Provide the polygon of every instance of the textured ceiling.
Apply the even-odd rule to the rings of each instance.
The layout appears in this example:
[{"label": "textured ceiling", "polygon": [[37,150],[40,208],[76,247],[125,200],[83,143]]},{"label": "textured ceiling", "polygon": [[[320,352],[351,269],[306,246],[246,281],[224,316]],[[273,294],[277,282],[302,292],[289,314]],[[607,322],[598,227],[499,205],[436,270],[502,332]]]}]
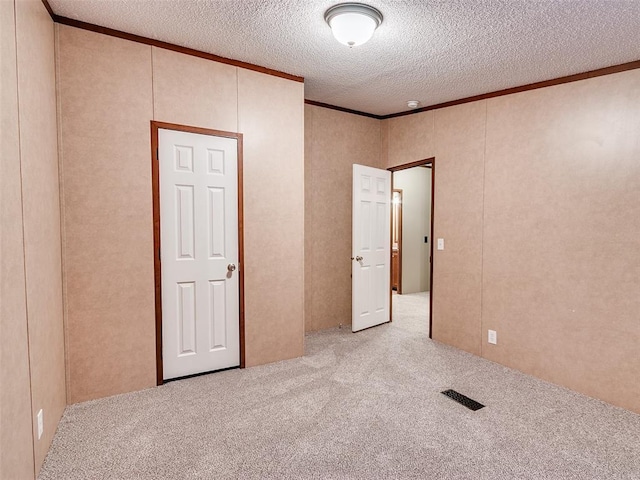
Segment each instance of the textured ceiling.
[{"label": "textured ceiling", "polygon": [[368,44],[351,49],[335,41],[323,18],[324,10],[341,1],[321,0],[48,0],[54,12],[59,15],[191,48],[305,77],[305,98],[312,100],[380,115],[406,111],[406,100],[418,100],[425,106],[587,71],[640,59],[640,0],[372,0],[365,2],[379,9],[384,15],[383,23]]}]

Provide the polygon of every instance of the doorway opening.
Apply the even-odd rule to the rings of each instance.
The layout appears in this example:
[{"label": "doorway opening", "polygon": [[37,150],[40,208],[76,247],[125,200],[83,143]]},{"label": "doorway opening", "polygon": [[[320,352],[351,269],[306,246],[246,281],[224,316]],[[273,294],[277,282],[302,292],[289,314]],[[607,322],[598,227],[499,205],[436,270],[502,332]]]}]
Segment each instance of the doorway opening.
[{"label": "doorway opening", "polygon": [[390,290],[391,304],[390,312],[393,312],[393,302],[411,302],[411,308],[418,309],[421,319],[423,308],[425,324],[429,332],[429,338],[432,338],[433,269],[434,194],[435,176],[435,157],[389,168],[392,173],[392,180],[391,245],[391,286]]}]

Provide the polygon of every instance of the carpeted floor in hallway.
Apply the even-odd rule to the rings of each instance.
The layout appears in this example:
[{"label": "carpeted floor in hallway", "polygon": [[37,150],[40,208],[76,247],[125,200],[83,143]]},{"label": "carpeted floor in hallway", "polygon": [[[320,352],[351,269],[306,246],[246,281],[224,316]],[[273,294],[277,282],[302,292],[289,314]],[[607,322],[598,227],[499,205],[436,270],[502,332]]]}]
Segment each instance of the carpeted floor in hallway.
[{"label": "carpeted floor in hallway", "polygon": [[[305,357],[243,370],[232,370],[170,383],[160,387],[70,406],[66,411],[39,477],[43,480],[146,479],[443,479],[495,480],[506,479],[640,479],[640,416],[429,340],[427,294],[394,296],[394,322],[354,334],[347,327],[307,335]],[[474,412],[439,393],[451,387],[487,406]]]}]

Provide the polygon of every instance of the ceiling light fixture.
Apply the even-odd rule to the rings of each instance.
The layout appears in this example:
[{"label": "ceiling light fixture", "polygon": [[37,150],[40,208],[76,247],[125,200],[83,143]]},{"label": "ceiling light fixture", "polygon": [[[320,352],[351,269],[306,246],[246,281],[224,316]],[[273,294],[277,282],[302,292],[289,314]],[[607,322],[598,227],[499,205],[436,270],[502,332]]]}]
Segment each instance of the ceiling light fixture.
[{"label": "ceiling light fixture", "polygon": [[373,7],[364,4],[356,3],[342,3],[329,8],[325,13],[324,18],[331,28],[334,36],[339,42],[350,47],[358,46],[364,44],[372,37],[375,30],[382,22],[383,17],[380,11]]},{"label": "ceiling light fixture", "polygon": [[420,102],[416,100],[408,100],[407,103],[408,108],[413,109],[417,109],[420,103]]}]

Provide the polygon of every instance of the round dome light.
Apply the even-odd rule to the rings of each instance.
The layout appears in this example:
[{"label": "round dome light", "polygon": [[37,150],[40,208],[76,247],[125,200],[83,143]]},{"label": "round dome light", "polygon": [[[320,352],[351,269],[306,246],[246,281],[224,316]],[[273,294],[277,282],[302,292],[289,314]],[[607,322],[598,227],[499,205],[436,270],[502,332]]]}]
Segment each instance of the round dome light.
[{"label": "round dome light", "polygon": [[344,3],[333,6],[326,11],[324,18],[331,28],[334,36],[339,42],[350,47],[358,46],[364,44],[372,37],[375,30],[382,22],[382,14],[376,9],[367,5],[356,3]]}]

